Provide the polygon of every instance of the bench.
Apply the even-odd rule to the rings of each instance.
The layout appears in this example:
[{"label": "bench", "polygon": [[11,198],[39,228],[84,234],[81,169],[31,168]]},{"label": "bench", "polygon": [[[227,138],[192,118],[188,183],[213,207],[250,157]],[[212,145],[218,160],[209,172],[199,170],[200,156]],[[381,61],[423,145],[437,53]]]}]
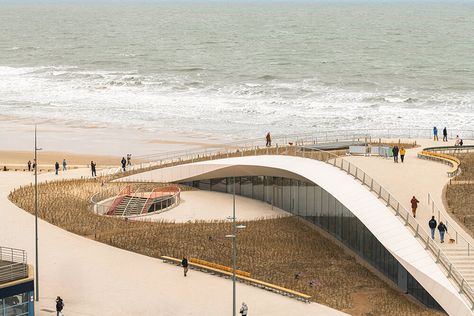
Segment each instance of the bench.
[{"label": "bench", "polygon": [[[303,301],[308,302],[311,296],[269,283],[251,278],[246,276],[236,274],[236,280],[242,281],[255,286],[263,288],[288,296],[290,296]],[[208,271],[212,273],[215,273],[229,277],[233,277],[232,273],[227,271],[196,263],[195,263],[190,260],[188,266]],[[167,256],[161,256],[160,258],[165,262],[175,263],[179,265],[181,264],[181,260],[179,259]]]},{"label": "bench", "polygon": [[439,162],[449,165],[453,168],[447,171],[448,177],[452,177],[456,176],[459,172],[460,168],[459,169],[461,163],[459,159],[453,156],[441,153],[423,150],[422,152],[418,153],[418,158],[436,161]]},{"label": "bench", "polygon": [[[191,258],[190,257],[189,262],[198,264],[206,266],[220,270],[226,271],[232,273],[233,269],[229,267],[210,262],[203,260],[195,258]],[[235,273],[246,277],[250,277],[252,275],[248,272],[243,271],[239,270],[236,270]]]}]

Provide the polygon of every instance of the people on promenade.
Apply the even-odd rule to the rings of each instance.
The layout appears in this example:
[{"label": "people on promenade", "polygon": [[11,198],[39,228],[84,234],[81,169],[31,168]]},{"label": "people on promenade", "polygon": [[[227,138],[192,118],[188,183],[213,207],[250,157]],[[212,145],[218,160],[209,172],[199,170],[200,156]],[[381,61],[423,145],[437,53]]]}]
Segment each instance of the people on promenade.
[{"label": "people on promenade", "polygon": [[398,163],[398,160],[399,148],[396,144],[392,149],[393,158],[395,163]]},{"label": "people on promenade", "polygon": [[271,136],[269,131],[266,136],[266,147],[271,147]]},{"label": "people on promenade", "polygon": [[247,316],[248,314],[248,307],[245,302],[242,302],[242,305],[240,310],[240,314],[243,316]]},{"label": "people on promenade", "polygon": [[443,132],[443,141],[446,142],[448,141],[448,136],[447,129],[448,128],[444,127]]},{"label": "people on promenade", "polygon": [[434,241],[435,230],[437,226],[437,221],[435,220],[435,216],[431,216],[433,217],[429,220],[429,227],[431,231],[431,237]]},{"label": "people on promenade", "polygon": [[183,266],[184,276],[185,277],[187,276],[188,268],[189,265],[187,256],[184,256],[182,260],[181,265]]},{"label": "people on promenade", "polygon": [[400,149],[400,155],[401,161],[402,163],[404,162],[404,158],[406,153],[405,147],[404,149],[403,145]]},{"label": "people on promenade", "polygon": [[33,159],[33,163],[32,166],[33,172],[36,168],[36,159]]},{"label": "people on promenade", "polygon": [[95,164],[92,160],[90,164],[91,169],[92,177],[95,177],[96,175],[96,162]]},{"label": "people on promenade", "polygon": [[125,157],[122,157],[121,164],[123,172],[127,171],[126,170],[126,165],[127,161],[126,161]]},{"label": "people on promenade", "polygon": [[433,129],[433,133],[434,141],[438,141],[439,140],[438,137],[438,130],[436,126],[434,126]]},{"label": "people on promenade", "polygon": [[448,230],[447,228],[441,220],[438,226],[438,228],[440,236],[441,243],[444,243],[444,238],[445,234]]},{"label": "people on promenade", "polygon": [[459,146],[463,146],[463,139],[460,139]]},{"label": "people on promenade", "polygon": [[416,212],[419,201],[417,200],[415,196],[413,196],[411,200],[411,204],[412,208],[413,217],[416,218]]},{"label": "people on promenade", "polygon": [[59,296],[57,296],[56,301],[56,308],[57,316],[59,316],[63,315],[62,312],[62,311],[64,307],[64,303],[61,297]]},{"label": "people on promenade", "polygon": [[58,175],[59,167],[60,167],[58,162],[56,160],[55,167],[55,174]]},{"label": "people on promenade", "polygon": [[461,140],[459,136],[460,135],[456,135],[455,144],[455,146],[460,146]]},{"label": "people on promenade", "polygon": [[127,154],[127,165],[130,166],[131,166],[131,154]]},{"label": "people on promenade", "polygon": [[66,171],[67,169],[67,163],[65,158],[64,158],[62,163],[63,169],[63,171]]},{"label": "people on promenade", "polygon": [[31,168],[32,164],[30,160],[27,162],[28,171],[31,171]]}]

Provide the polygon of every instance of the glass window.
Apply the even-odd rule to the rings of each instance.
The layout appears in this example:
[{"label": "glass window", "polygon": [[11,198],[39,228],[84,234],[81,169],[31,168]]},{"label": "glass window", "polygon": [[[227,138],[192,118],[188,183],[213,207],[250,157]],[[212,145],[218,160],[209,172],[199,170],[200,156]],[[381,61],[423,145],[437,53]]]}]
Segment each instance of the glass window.
[{"label": "glass window", "polygon": [[257,177],[252,177],[253,185],[253,199],[259,200],[260,201],[264,201],[264,177],[262,176],[255,176]]},{"label": "glass window", "polygon": [[307,187],[305,182],[299,182],[297,204],[299,212],[297,213],[301,216],[305,217],[307,213]]},{"label": "glass window", "polygon": [[336,229],[335,230],[336,216],[336,200],[332,195],[328,194],[328,211],[329,225],[328,230],[331,232],[335,233]]},{"label": "glass window", "polygon": [[328,216],[328,193],[323,189],[321,189],[321,214],[320,218],[321,226],[324,228],[328,229],[328,225],[329,221]]},{"label": "glass window", "polygon": [[338,239],[342,239],[342,221],[343,209],[342,205],[339,201],[335,200],[335,233],[338,238]]},{"label": "glass window", "polygon": [[315,223],[315,195],[315,186],[312,184],[307,184],[306,187],[306,217],[310,222]]},{"label": "glass window", "polygon": [[316,185],[315,188],[315,223],[321,223],[322,204],[322,188]]},{"label": "glass window", "polygon": [[272,204],[273,198],[273,177],[264,177],[264,201],[265,201],[270,204]]},{"label": "glass window", "polygon": [[298,208],[299,203],[298,196],[299,192],[299,181],[295,180],[291,180],[291,209],[293,214],[298,215],[299,215],[299,206]]},{"label": "glass window", "polygon": [[283,195],[282,199],[283,205],[283,209],[289,212],[292,212],[291,206],[291,180],[289,179],[283,178]]},{"label": "glass window", "polygon": [[208,179],[204,180],[199,180],[198,184],[198,188],[201,190],[205,190],[209,191],[211,188],[211,181]]},{"label": "glass window", "polygon": [[227,184],[226,186],[227,179],[225,178],[220,178],[216,179],[211,179],[211,191],[224,192],[228,191],[227,190]]},{"label": "glass window", "polygon": [[252,198],[252,177],[241,177],[241,195],[247,197]]}]

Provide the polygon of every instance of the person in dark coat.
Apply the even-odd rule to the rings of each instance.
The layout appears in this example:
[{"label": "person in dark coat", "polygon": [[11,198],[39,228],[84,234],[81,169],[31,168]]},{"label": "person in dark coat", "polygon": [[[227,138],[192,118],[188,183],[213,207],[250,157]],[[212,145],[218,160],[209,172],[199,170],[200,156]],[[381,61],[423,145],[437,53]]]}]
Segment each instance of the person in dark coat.
[{"label": "person in dark coat", "polygon": [[29,171],[31,171],[31,168],[32,164],[30,160],[27,162],[28,170]]},{"label": "person in dark coat", "polygon": [[96,162],[95,164],[92,160],[90,164],[91,169],[92,177],[95,177],[96,175]]},{"label": "person in dark coat", "polygon": [[55,164],[55,174],[58,175],[59,168],[59,164],[57,161]]},{"label": "person in dark coat", "polygon": [[271,147],[271,136],[269,131],[266,136],[266,147]]},{"label": "person in dark coat", "polygon": [[399,147],[396,145],[395,145],[392,150],[394,161],[396,163],[398,163],[398,161]]},{"label": "person in dark coat", "polygon": [[448,136],[447,129],[448,128],[444,127],[443,132],[443,141],[447,142],[448,140]]},{"label": "person in dark coat", "polygon": [[185,278],[187,276],[188,268],[189,265],[187,256],[184,256],[182,260],[181,264],[183,267],[184,274]]},{"label": "person in dark coat", "polygon": [[417,200],[415,196],[413,196],[411,200],[411,204],[412,208],[413,217],[416,218],[416,212],[419,201]]},{"label": "person in dark coat", "polygon": [[64,303],[62,299],[62,297],[61,299],[59,295],[56,300],[56,306],[57,316],[58,316],[62,315],[62,311],[64,307]]},{"label": "person in dark coat", "polygon": [[438,226],[438,228],[440,235],[441,243],[444,243],[444,236],[448,229],[447,228],[443,222],[441,220]]},{"label": "person in dark coat", "polygon": [[432,216],[432,217],[429,222],[429,227],[431,231],[431,237],[434,241],[435,230],[437,226],[437,221],[435,220],[435,216]]},{"label": "person in dark coat", "polygon": [[121,161],[122,169],[124,173],[126,170],[126,166],[127,162],[124,156]]}]

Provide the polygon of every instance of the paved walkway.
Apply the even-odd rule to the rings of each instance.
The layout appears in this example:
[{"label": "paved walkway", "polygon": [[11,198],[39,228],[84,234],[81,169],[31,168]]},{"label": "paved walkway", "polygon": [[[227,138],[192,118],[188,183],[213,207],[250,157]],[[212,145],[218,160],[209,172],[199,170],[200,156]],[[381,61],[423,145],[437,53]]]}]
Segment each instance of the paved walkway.
[{"label": "paved walkway", "polygon": [[[226,220],[232,210],[232,195],[218,192],[204,191],[185,191],[181,193],[181,200],[179,205],[166,212],[159,214],[134,218],[137,220],[165,220],[179,222],[185,222],[199,220],[211,221],[216,220]],[[236,196],[236,210],[238,214],[238,220],[242,220],[246,221],[264,218],[273,218],[281,216],[287,216],[291,214],[264,202],[241,196]]]},{"label": "paved walkway", "polygon": [[[86,316],[91,315],[151,315],[155,316],[168,315],[227,315],[231,313],[232,295],[232,283],[228,280],[192,270],[187,278],[182,277],[182,272],[179,268],[163,263],[159,260],[119,249],[87,239],[63,230],[40,219],[39,225],[40,267],[40,301],[36,306],[37,315],[52,315],[55,297],[59,295],[65,299],[65,314]],[[33,182],[31,173],[17,172],[1,172],[0,180],[0,245],[25,249],[28,253],[28,263],[34,263],[34,217],[9,202],[6,196],[13,188]],[[347,315],[315,303],[307,304],[283,296],[246,285],[237,283],[237,302],[246,302],[252,315]],[[88,174],[88,170],[79,169],[69,171],[59,176],[51,174],[43,174],[38,177],[42,181],[61,178],[79,177]]]},{"label": "paved walkway", "polygon": [[[432,208],[428,203],[428,193],[430,193],[435,205],[439,208],[443,218],[448,217],[448,228],[449,234],[445,236],[445,244],[439,243],[439,233],[436,229],[435,239],[442,247],[454,264],[474,289],[474,251],[471,247],[470,256],[467,255],[467,241],[474,246],[474,239],[466,232],[449,216],[442,202],[443,188],[450,181],[447,172],[451,167],[441,163],[417,158],[417,153],[426,147],[444,146],[446,143],[427,140],[416,140],[421,147],[407,150],[405,162],[394,163],[392,159],[376,157],[351,156],[346,158],[363,170],[376,181],[388,190],[405,208],[411,212],[411,205],[410,201],[413,195],[420,201],[416,218],[419,223],[429,233],[428,222],[433,214],[438,219],[438,212],[432,212]],[[449,238],[458,239],[458,243],[451,244],[447,242]],[[466,146],[473,142],[466,142]],[[459,232],[457,238],[455,232]]]}]

